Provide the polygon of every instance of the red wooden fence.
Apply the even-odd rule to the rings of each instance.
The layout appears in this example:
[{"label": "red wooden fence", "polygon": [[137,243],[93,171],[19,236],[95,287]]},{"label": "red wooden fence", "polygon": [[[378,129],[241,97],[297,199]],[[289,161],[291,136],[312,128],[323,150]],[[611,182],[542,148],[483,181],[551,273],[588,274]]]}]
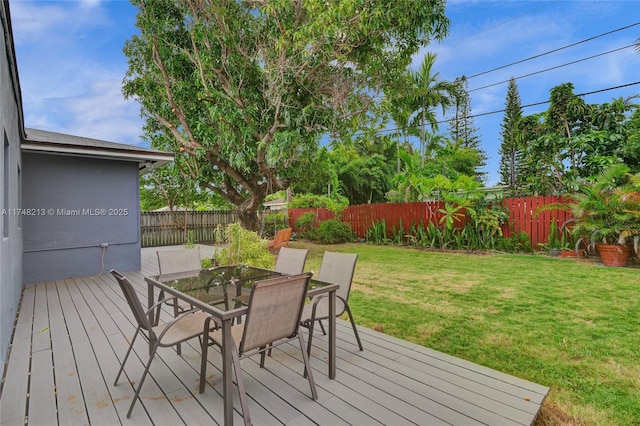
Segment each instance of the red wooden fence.
[{"label": "red wooden fence", "polygon": [[[359,205],[347,207],[342,214],[341,220],[349,224],[357,236],[361,238],[365,237],[367,231],[376,223],[385,222],[388,236],[402,224],[403,232],[408,232],[412,224],[421,224],[427,225],[430,221],[438,224],[442,214],[437,211],[445,205],[441,202],[413,202],[409,203],[392,203]],[[550,231],[550,225],[553,220],[559,229],[570,219],[570,213],[564,210],[539,210],[542,206],[563,202],[562,197],[553,196],[536,197],[506,198],[503,203],[509,212],[509,219],[503,227],[503,233],[505,237],[510,237],[524,231],[530,238],[532,247],[537,248],[539,243],[547,242]],[[292,208],[289,212],[289,225],[296,230],[295,224],[297,219],[306,212],[315,212],[317,223],[334,217],[333,212],[325,209],[308,209]]]}]

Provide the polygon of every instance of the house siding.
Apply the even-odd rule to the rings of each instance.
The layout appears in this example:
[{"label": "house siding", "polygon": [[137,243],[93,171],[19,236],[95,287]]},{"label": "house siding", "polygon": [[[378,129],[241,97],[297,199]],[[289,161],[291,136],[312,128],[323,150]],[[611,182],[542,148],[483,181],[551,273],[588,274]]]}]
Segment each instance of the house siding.
[{"label": "house siding", "polygon": [[118,161],[110,159],[87,158],[48,154],[23,153],[23,205],[35,213],[24,217],[24,242],[23,275],[25,284],[78,277],[84,277],[107,273],[112,267],[124,271],[140,269],[141,256],[138,163],[131,161]]},{"label": "house siding", "polygon": [[19,87],[15,65],[15,57],[12,39],[5,34],[10,34],[10,25],[8,3],[3,1],[0,5],[0,27],[5,37],[0,38],[0,145],[0,199],[0,211],[3,215],[0,224],[0,360],[3,365],[6,359],[22,288],[22,235],[20,215],[16,214],[20,206],[20,198],[21,156],[20,145],[22,134],[22,122]]}]

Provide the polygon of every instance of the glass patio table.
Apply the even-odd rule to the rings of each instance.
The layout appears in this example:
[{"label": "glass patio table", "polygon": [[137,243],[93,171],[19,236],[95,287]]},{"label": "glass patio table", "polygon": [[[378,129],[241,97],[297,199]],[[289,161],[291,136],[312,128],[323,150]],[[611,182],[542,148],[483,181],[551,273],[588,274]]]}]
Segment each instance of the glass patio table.
[{"label": "glass patio table", "polygon": [[[156,288],[159,293],[159,298],[164,298],[165,292],[174,296],[211,315],[221,328],[223,345],[222,358],[224,413],[224,425],[233,425],[232,367],[231,346],[226,344],[231,340],[231,327],[234,319],[240,319],[247,311],[250,291],[254,282],[285,275],[275,271],[244,265],[231,265],[205,269],[199,271],[144,277],[147,283],[149,307],[156,302]],[[308,298],[323,293],[329,293],[328,370],[329,378],[334,379],[336,374],[335,355],[336,328],[335,315],[336,291],[340,285],[311,279],[307,292]],[[150,317],[150,321],[155,324],[159,319]]]}]

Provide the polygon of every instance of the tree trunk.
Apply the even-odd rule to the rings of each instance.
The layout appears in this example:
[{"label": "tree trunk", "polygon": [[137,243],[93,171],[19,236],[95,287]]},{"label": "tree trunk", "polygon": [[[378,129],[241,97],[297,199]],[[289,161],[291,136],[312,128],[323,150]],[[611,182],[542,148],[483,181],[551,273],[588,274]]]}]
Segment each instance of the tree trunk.
[{"label": "tree trunk", "polygon": [[243,203],[242,205],[238,206],[237,210],[240,222],[245,229],[260,233],[260,222],[258,214],[258,210],[256,206],[252,203]]}]

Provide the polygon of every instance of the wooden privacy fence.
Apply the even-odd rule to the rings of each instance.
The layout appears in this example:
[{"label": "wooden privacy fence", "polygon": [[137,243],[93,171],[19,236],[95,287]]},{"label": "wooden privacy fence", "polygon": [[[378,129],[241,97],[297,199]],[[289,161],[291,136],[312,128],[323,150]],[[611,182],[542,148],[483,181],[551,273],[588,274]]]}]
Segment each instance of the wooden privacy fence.
[{"label": "wooden privacy fence", "polygon": [[236,211],[178,211],[172,212],[141,212],[141,247],[147,247],[184,244],[190,237],[194,243],[215,241],[215,230],[218,225],[224,227],[239,220]]},{"label": "wooden privacy fence", "polygon": [[[142,212],[141,217],[141,239],[143,247],[184,244],[191,233],[193,243],[214,242],[216,226],[220,225],[224,227],[239,220],[236,211],[178,211],[176,212]],[[364,238],[368,229],[384,220],[389,238],[401,228],[405,235],[413,224],[426,226],[430,221],[438,225],[443,214],[438,211],[444,207],[444,202],[411,202],[409,203],[392,203],[349,206],[342,212],[341,220],[349,224],[359,238]],[[537,248],[539,243],[546,243],[550,232],[550,225],[553,221],[558,229],[570,220],[570,213],[564,210],[539,210],[542,206],[559,203],[563,203],[563,198],[556,196],[508,198],[502,202],[509,212],[509,219],[503,227],[504,237],[510,237],[522,232],[526,233],[529,237],[533,248]],[[308,209],[294,208],[288,210],[289,225],[296,230],[295,224],[297,219],[306,212],[314,212],[316,223],[335,217],[332,211],[325,209]]]},{"label": "wooden privacy fence", "polygon": [[[359,238],[364,238],[368,229],[384,220],[388,236],[392,236],[394,230],[398,230],[402,227],[403,233],[407,233],[413,224],[426,226],[430,221],[438,225],[443,214],[438,211],[444,207],[444,202],[413,202],[409,203],[393,203],[350,206],[345,209],[340,219],[350,225],[352,229]],[[537,248],[539,243],[547,242],[550,231],[551,221],[555,222],[558,229],[568,222],[570,215],[566,210],[539,210],[542,206],[563,202],[562,197],[555,196],[531,197],[507,198],[502,202],[509,212],[509,219],[503,227],[503,233],[505,237],[510,237],[524,231],[529,236],[533,248]],[[289,225],[296,230],[295,224],[297,219],[306,212],[316,212],[316,222],[334,218],[333,212],[325,209],[306,209],[294,208],[289,210]]]}]

